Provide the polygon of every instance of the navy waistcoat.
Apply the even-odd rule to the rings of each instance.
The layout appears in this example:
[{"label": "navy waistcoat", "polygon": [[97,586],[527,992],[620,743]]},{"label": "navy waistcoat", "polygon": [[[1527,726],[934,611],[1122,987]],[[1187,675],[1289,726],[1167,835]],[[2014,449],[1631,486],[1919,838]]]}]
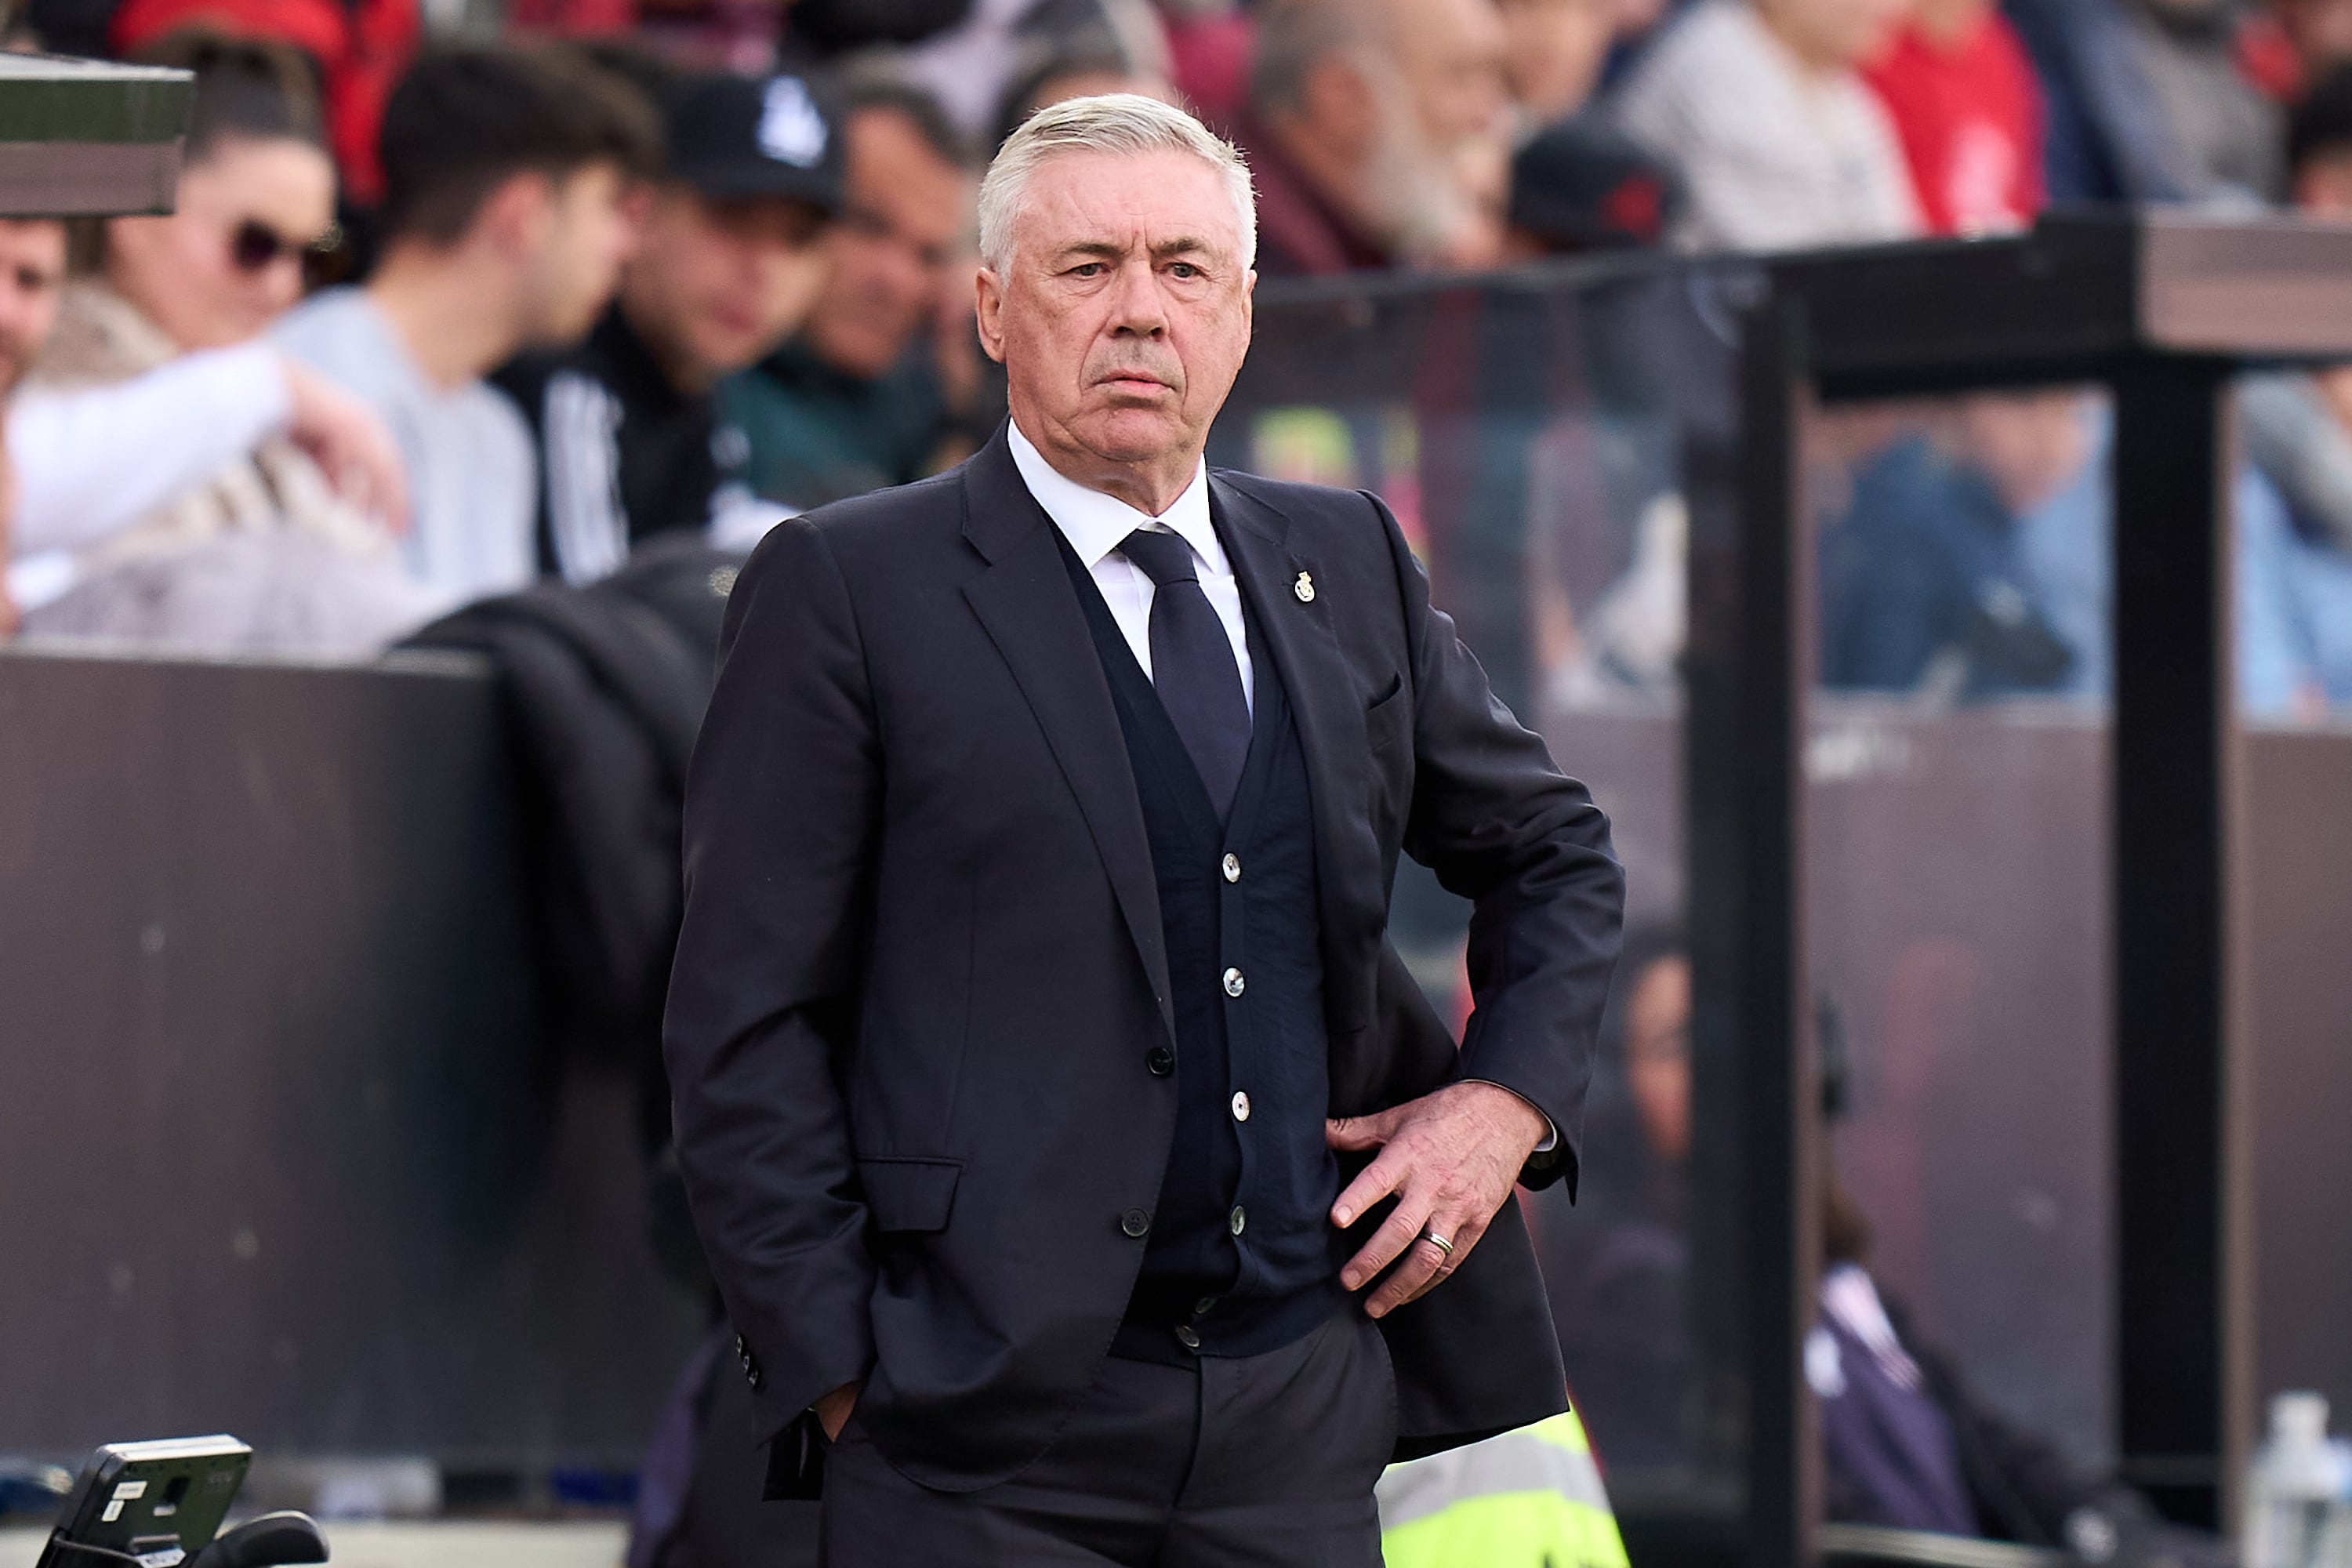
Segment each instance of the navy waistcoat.
[{"label": "navy waistcoat", "polygon": [[1221,822],[1190,755],[1091,576],[1065,541],[1063,552],[1106,672],[1136,782],[1157,884],[1177,1035],[1172,1071],[1179,1109],[1175,1139],[1118,1353],[1150,1359],[1264,1353],[1310,1330],[1344,1300],[1336,1278],[1346,1253],[1328,1215],[1338,1191],[1338,1166],[1325,1142],[1328,1075],[1311,805],[1306,764],[1281,680],[1261,642],[1254,662],[1253,737],[1227,822]]}]

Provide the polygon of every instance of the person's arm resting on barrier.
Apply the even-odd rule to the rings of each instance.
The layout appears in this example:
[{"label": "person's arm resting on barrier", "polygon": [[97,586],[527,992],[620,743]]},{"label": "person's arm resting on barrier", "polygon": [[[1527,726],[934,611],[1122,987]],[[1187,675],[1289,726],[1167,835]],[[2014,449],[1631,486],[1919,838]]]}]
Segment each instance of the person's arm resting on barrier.
[{"label": "person's arm resting on barrier", "polygon": [[720,678],[693,758],[683,829],[688,896],[664,1029],[678,1157],[707,1254],[735,1329],[743,1338],[763,1436],[774,1436],[823,1399],[828,1437],[848,1415],[842,1390],[864,1378],[874,1356],[867,1310],[876,1276],[837,1071],[854,1034],[865,905],[881,792],[880,747],[860,636],[845,582],[821,533],[797,520],[776,528],[746,564],[732,593],[722,634]]},{"label": "person's arm resting on barrier", "polygon": [[1406,677],[1414,721],[1414,785],[1402,847],[1454,893],[1474,900],[1467,966],[1475,1006],[1464,1039],[1457,1081],[1402,1107],[1330,1123],[1333,1148],[1380,1152],[1337,1199],[1331,1218],[1343,1228],[1391,1193],[1398,1205],[1341,1273],[1344,1285],[1355,1290],[1402,1258],[1366,1302],[1376,1318],[1425,1292],[1463,1262],[1518,1181],[1538,1185],[1573,1175],[1572,1142],[1580,1124],[1593,1039],[1619,939],[1624,885],[1604,818],[1582,786],[1559,773],[1541,742],[1503,710],[1447,616],[1430,605],[1428,582],[1387,509],[1375,500],[1397,565],[1412,666]]}]

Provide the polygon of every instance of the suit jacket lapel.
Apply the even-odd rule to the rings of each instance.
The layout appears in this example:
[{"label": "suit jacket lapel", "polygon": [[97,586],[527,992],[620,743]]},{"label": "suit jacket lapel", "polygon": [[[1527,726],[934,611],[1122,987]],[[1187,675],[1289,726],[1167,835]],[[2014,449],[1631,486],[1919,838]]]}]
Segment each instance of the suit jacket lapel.
[{"label": "suit jacket lapel", "polygon": [[1287,548],[1288,521],[1278,510],[1213,473],[1210,489],[1216,517],[1255,628],[1284,682],[1307,769],[1316,838],[1318,900],[1333,1045],[1371,1022],[1370,967],[1385,924],[1381,852],[1370,823],[1365,767],[1369,750],[1363,700],[1348,670],[1325,599],[1301,600],[1296,593],[1300,573],[1314,574],[1315,565]]},{"label": "suit jacket lapel", "polygon": [[1157,888],[1139,795],[1100,658],[1060,554],[1054,526],[1022,482],[1001,430],[964,469],[965,537],[991,565],[964,586],[965,595],[1021,688],[1090,828],[1171,1042],[1174,1022]]}]

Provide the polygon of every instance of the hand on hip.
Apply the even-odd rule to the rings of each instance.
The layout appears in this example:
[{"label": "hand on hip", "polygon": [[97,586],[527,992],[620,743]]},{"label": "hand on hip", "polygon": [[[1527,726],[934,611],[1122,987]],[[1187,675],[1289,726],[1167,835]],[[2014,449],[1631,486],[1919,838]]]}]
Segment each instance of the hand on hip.
[{"label": "hand on hip", "polygon": [[1341,1272],[1343,1286],[1358,1290],[1400,1258],[1403,1260],[1367,1300],[1367,1313],[1376,1319],[1423,1294],[1462,1264],[1509,1194],[1527,1160],[1547,1133],[1546,1119],[1528,1100],[1496,1084],[1463,1081],[1374,1115],[1328,1121],[1326,1142],[1336,1151],[1380,1152],[1338,1197],[1330,1215],[1344,1229],[1379,1200],[1394,1194],[1397,1206]]}]

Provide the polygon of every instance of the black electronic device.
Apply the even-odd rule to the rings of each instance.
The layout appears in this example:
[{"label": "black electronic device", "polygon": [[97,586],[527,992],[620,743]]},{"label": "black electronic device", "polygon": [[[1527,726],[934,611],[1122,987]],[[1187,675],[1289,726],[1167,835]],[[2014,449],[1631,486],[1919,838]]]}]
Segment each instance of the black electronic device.
[{"label": "black electronic device", "polygon": [[[180,1568],[201,1562],[218,1534],[252,1462],[252,1449],[231,1436],[105,1445],[88,1459],[36,1568]],[[244,1563],[324,1562],[326,1550],[314,1524],[299,1516],[269,1516],[266,1531],[253,1536],[257,1521],[223,1538],[223,1544],[253,1534],[252,1546],[267,1542],[290,1553],[316,1548],[313,1555],[231,1553]]]}]

